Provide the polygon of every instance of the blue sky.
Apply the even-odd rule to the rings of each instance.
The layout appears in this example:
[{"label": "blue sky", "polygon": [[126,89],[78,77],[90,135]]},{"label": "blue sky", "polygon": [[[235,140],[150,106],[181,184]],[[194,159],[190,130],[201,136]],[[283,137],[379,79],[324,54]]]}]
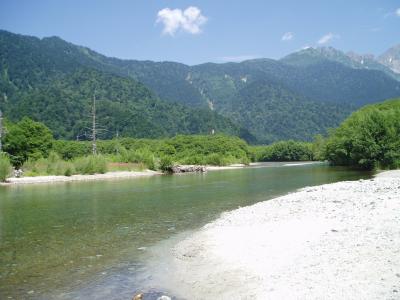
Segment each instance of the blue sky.
[{"label": "blue sky", "polygon": [[291,1],[287,0],[271,1],[266,0],[230,1],[215,0],[203,1],[105,0],[36,0],[0,0],[0,28],[14,32],[42,37],[55,35],[73,43],[86,46],[103,54],[121,58],[162,61],[166,60],[194,64],[211,61],[216,62],[233,61],[256,57],[278,58],[307,46],[331,46],[346,51],[352,50],[361,53],[371,53],[377,55],[394,45],[400,43],[400,1],[388,0],[375,1],[369,0],[315,0]]}]

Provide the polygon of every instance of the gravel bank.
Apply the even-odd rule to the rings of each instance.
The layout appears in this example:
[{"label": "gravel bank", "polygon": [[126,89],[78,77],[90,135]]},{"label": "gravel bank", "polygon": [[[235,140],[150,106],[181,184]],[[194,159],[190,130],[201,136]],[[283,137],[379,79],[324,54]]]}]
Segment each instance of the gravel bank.
[{"label": "gravel bank", "polygon": [[60,176],[40,176],[30,177],[12,178],[8,178],[6,183],[0,183],[0,185],[7,185],[28,184],[49,183],[64,182],[83,181],[104,180],[115,179],[128,178],[149,176],[156,175],[161,175],[162,173],[149,170],[144,171],[130,171],[112,172],[108,172],[104,174],[84,175]]},{"label": "gravel bank", "polygon": [[379,174],[375,179],[345,182],[305,188],[288,195],[223,214],[220,218],[172,247],[169,256],[164,253],[162,267],[154,280],[185,299],[400,299],[400,171],[392,171]]}]

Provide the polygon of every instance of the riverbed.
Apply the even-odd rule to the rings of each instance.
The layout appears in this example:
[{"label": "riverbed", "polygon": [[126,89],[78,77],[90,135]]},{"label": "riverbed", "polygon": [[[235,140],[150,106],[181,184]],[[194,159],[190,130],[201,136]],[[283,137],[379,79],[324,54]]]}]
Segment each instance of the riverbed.
[{"label": "riverbed", "polygon": [[257,167],[196,174],[173,176],[157,176],[101,182],[78,182],[0,187],[0,299],[76,299],[85,298],[108,299],[128,299],[136,292],[143,290],[155,296],[160,292],[172,293],[168,287],[154,281],[158,272],[151,264],[157,259],[153,255],[159,244],[168,243],[196,231],[204,225],[215,220],[224,212],[247,206],[292,192],[299,188],[347,180],[368,179],[372,174],[317,164],[292,166],[284,163],[272,163]]},{"label": "riverbed", "polygon": [[[188,299],[386,299],[400,299],[400,170],[381,174],[370,180],[348,181],[325,185],[304,188],[294,193],[225,213],[218,219],[192,234],[164,248],[161,260],[153,264],[154,269],[162,267],[153,280],[172,289],[175,295]],[[159,249],[153,257],[161,257]]]}]

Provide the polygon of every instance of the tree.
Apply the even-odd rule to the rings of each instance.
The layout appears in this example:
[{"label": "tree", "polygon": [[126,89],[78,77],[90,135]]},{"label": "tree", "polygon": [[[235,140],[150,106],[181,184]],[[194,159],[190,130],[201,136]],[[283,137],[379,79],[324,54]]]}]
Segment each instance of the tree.
[{"label": "tree", "polygon": [[7,129],[7,134],[4,140],[4,151],[10,155],[10,159],[13,165],[19,167],[28,159],[37,159],[41,157],[47,157],[53,145],[53,136],[51,131],[43,124],[39,122],[36,122],[27,117],[26,117],[17,123],[10,123],[6,125]]},{"label": "tree", "polygon": [[326,157],[333,165],[345,165],[354,166],[365,169],[384,168],[400,168],[400,99],[396,99],[381,103],[367,106],[354,113],[340,125],[341,126],[331,133],[326,144]]}]

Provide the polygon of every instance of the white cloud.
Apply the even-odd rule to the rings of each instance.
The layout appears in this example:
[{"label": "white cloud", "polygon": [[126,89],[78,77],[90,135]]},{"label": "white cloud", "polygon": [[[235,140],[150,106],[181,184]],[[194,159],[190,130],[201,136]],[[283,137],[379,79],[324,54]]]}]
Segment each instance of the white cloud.
[{"label": "white cloud", "polygon": [[384,19],[393,17],[400,17],[400,8],[396,8],[398,9],[392,11],[386,12],[383,16]]},{"label": "white cloud", "polygon": [[248,60],[259,58],[261,57],[257,55],[239,55],[237,56],[228,56],[220,57],[218,60],[225,62],[239,62],[243,61]]},{"label": "white cloud", "polygon": [[370,31],[375,33],[381,31],[382,28],[380,27],[373,27],[375,28],[371,28]]},{"label": "white cloud", "polygon": [[340,38],[340,36],[332,33],[329,33],[325,35],[320,38],[317,43],[321,45],[324,44],[325,44],[331,41],[331,40]]},{"label": "white cloud", "polygon": [[294,34],[291,32],[287,32],[282,36],[281,41],[289,41],[293,39],[294,38]]},{"label": "white cloud", "polygon": [[194,6],[190,6],[184,10],[179,9],[175,9],[165,8],[159,11],[157,15],[156,23],[162,23],[164,27],[163,30],[163,34],[168,34],[172,36],[178,31],[181,30],[193,34],[197,34],[201,33],[201,27],[207,22],[207,18],[202,14],[200,9]]}]

